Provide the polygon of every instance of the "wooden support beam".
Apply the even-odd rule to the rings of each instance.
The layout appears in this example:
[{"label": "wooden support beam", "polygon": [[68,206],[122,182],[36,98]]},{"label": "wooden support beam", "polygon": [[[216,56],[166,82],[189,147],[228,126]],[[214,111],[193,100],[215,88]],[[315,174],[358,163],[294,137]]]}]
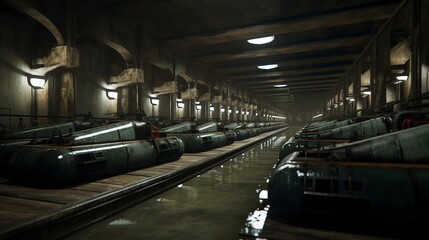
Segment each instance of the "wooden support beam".
[{"label": "wooden support beam", "polygon": [[330,84],[320,84],[308,86],[292,86],[287,88],[287,90],[286,90],[283,88],[265,88],[253,90],[248,90],[251,92],[256,93],[267,92],[271,93],[280,92],[286,92],[297,89],[305,89],[324,88],[332,88],[335,84],[336,83]]},{"label": "wooden support beam", "polygon": [[[350,63],[360,55],[358,54],[342,54],[344,55],[339,55],[323,57],[312,58],[302,59],[296,59],[276,62],[280,66],[284,66],[293,67],[309,65],[315,64],[326,63]],[[249,71],[257,69],[257,65],[242,64],[244,65],[237,65],[229,67],[223,67],[215,68],[214,71],[220,75],[224,75],[225,76],[231,74]]]},{"label": "wooden support beam", "polygon": [[397,6],[397,4],[384,4],[378,6],[356,9],[345,11],[313,16],[314,17],[305,17],[297,19],[268,24],[263,24],[233,29],[220,33],[213,33],[215,34],[206,33],[203,35],[195,35],[166,39],[165,42],[184,47],[207,45],[222,43],[240,39],[247,39],[261,36],[270,35],[274,33],[279,34],[283,34],[313,30],[363,22],[367,21],[380,20],[389,18]]},{"label": "wooden support beam", "polygon": [[262,48],[250,50],[234,53],[235,52],[219,54],[203,56],[199,56],[191,58],[192,60],[210,63],[225,61],[233,61],[251,58],[263,57],[268,56],[273,56],[284,55],[303,52],[313,51],[317,51],[342,47],[361,45],[363,46],[367,44],[373,36],[371,33],[370,35],[366,35],[353,37],[333,39],[318,41],[302,43],[293,44],[285,46],[274,47],[270,48]]},{"label": "wooden support beam", "polygon": [[[288,83],[287,89],[290,88],[302,86],[310,87],[311,86],[319,84],[329,85],[333,85],[332,86],[338,82],[338,80],[331,80],[327,81],[320,81],[308,82],[304,82]],[[247,91],[248,90],[251,91],[255,89],[257,90],[266,89],[283,89],[281,88],[274,88],[273,85],[275,84],[267,83],[261,83],[256,85],[246,86]]]},{"label": "wooden support beam", "polygon": [[332,74],[322,74],[307,76],[285,77],[287,78],[269,78],[265,77],[261,78],[251,78],[242,80],[230,81],[235,85],[248,85],[262,83],[266,82],[275,83],[288,82],[297,81],[314,80],[335,79],[339,79],[342,75],[343,77],[343,73],[336,73]]},{"label": "wooden support beam", "polygon": [[262,70],[258,69],[258,70],[247,73],[244,73],[239,75],[235,75],[227,77],[228,80],[247,79],[251,78],[268,77],[287,77],[287,75],[295,75],[304,74],[308,75],[312,73],[342,73],[350,67],[347,63],[347,65],[339,65],[327,67],[296,69],[289,70],[283,69],[275,70],[267,72],[267,70]]}]

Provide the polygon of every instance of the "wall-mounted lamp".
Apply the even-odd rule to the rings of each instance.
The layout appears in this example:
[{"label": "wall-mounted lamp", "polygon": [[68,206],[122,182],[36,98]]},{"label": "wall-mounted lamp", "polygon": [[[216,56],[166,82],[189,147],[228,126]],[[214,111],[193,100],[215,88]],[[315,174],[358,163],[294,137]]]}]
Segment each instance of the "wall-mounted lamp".
[{"label": "wall-mounted lamp", "polygon": [[150,98],[150,103],[155,106],[158,105],[159,105],[159,101],[161,101],[157,98]]},{"label": "wall-mounted lamp", "polygon": [[236,110],[236,114],[240,113],[239,112],[239,110]]},{"label": "wall-mounted lamp", "polygon": [[202,105],[198,104],[196,104],[196,110],[201,110],[202,109]]},{"label": "wall-mounted lamp", "polygon": [[362,97],[366,97],[372,94],[371,93],[369,86],[361,86],[360,90]]},{"label": "wall-mounted lamp", "polygon": [[27,77],[28,83],[32,88],[37,89],[42,89],[45,84],[46,84],[47,80],[45,76],[30,75]]},{"label": "wall-mounted lamp", "polygon": [[209,111],[214,111],[214,107],[212,106],[211,105],[209,109],[211,110]]},{"label": "wall-mounted lamp", "polygon": [[114,100],[118,98],[118,92],[114,90],[106,90],[106,95],[109,100]]},{"label": "wall-mounted lamp", "polygon": [[221,109],[221,113],[224,113],[225,112],[225,108],[223,106]]},{"label": "wall-mounted lamp", "polygon": [[228,113],[232,113],[232,109],[230,109],[229,108]]},{"label": "wall-mounted lamp", "polygon": [[257,111],[255,114],[255,116],[258,116],[259,115]]},{"label": "wall-mounted lamp", "polygon": [[177,107],[180,108],[184,108],[185,104],[182,102],[177,102]]},{"label": "wall-mounted lamp", "polygon": [[246,111],[246,115],[249,115],[251,113],[248,111]]},{"label": "wall-mounted lamp", "polygon": [[370,95],[371,95],[371,91],[367,90],[361,92],[362,97],[366,97]]},{"label": "wall-mounted lamp", "polygon": [[346,100],[349,102],[354,102],[355,100],[356,99],[352,96],[348,96],[347,98],[346,96]]},{"label": "wall-mounted lamp", "polygon": [[397,65],[391,66],[391,71],[394,79],[393,80],[393,84],[398,84],[407,81],[409,77],[408,64],[408,62],[405,62],[407,63],[401,65]]}]

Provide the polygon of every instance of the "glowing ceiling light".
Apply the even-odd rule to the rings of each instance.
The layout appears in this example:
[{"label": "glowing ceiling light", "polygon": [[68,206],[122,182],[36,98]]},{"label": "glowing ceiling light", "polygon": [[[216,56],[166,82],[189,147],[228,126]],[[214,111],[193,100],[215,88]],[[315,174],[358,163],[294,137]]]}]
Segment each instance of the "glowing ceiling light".
[{"label": "glowing ceiling light", "polygon": [[278,88],[285,87],[288,85],[286,84],[275,84],[277,85],[273,85],[273,87]]},{"label": "glowing ceiling light", "polygon": [[272,36],[259,37],[259,38],[248,39],[247,42],[253,44],[259,44],[257,45],[266,44],[272,42],[274,39],[275,38],[274,35],[270,35]]},{"label": "glowing ceiling light", "polygon": [[259,65],[258,68],[261,69],[267,70],[269,69],[273,69],[278,67],[278,64],[267,64],[265,65]]}]

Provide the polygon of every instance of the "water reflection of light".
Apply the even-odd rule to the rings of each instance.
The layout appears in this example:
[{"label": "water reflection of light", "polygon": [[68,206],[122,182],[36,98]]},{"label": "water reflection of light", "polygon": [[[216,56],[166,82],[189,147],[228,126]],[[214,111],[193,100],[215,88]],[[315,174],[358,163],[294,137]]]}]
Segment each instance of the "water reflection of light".
[{"label": "water reflection of light", "polygon": [[118,219],[113,221],[109,223],[109,226],[113,226],[118,227],[123,226],[127,226],[136,224],[136,222],[128,220],[129,219],[120,218]]},{"label": "water reflection of light", "polygon": [[266,205],[263,210],[256,210],[252,213],[250,213],[246,220],[246,227],[252,228],[250,229],[246,229],[246,231],[253,232],[251,233],[255,236],[259,236],[260,233],[264,226],[267,215],[268,209],[269,209],[269,205]]},{"label": "water reflection of light", "polygon": [[263,200],[267,200],[268,198],[268,191],[266,190],[261,190],[259,193],[259,199]]}]

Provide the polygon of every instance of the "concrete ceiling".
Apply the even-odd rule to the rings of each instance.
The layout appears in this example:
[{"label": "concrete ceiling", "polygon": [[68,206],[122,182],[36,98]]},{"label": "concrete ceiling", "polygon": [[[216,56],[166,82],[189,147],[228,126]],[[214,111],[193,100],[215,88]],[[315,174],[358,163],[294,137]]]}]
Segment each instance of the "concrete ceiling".
[{"label": "concrete ceiling", "polygon": [[[103,0],[98,3],[100,10],[106,11],[134,24],[150,24],[154,40],[182,49],[188,60],[205,66],[222,81],[229,81],[232,85],[248,91],[251,95],[271,103],[277,107],[293,111],[302,109],[311,110],[328,93],[367,45],[387,19],[391,16],[401,2],[396,0],[230,0]],[[254,45],[247,43],[247,39],[274,34],[275,40],[267,45]],[[259,70],[257,65],[279,63],[279,68],[269,70]],[[273,84],[286,83],[288,88],[274,88]]]}]

